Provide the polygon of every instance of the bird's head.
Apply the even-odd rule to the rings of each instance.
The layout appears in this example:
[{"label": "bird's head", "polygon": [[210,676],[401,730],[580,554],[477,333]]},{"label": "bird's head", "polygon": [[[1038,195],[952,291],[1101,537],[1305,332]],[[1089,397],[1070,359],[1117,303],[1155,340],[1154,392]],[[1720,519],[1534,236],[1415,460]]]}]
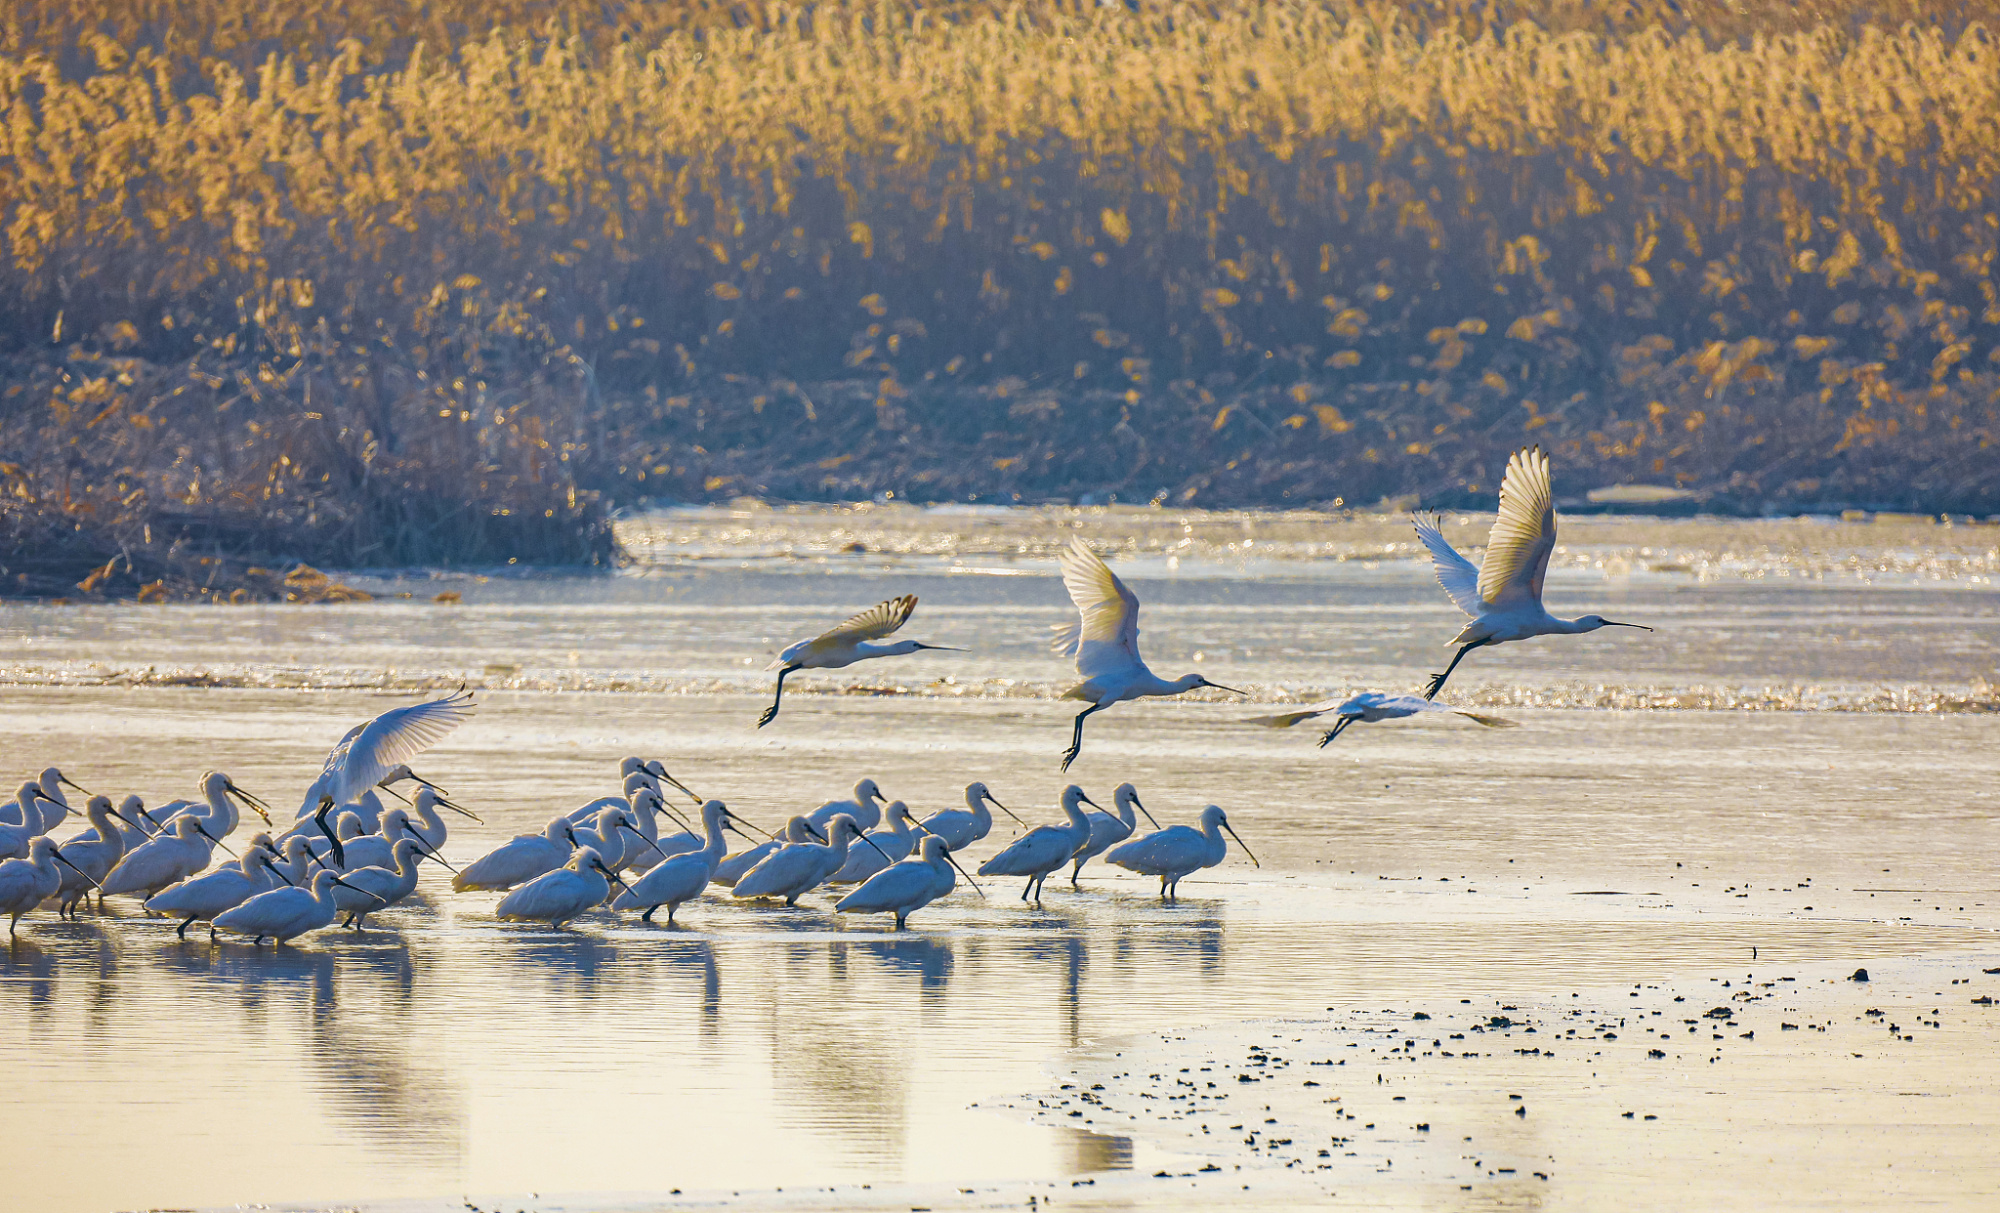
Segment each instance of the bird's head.
[{"label": "bird's head", "polygon": [[1128,804],[1139,811],[1156,829],[1160,828],[1158,823],[1142,803],[1133,784],[1129,782],[1120,784],[1114,791],[1114,803],[1122,807]]},{"label": "bird's head", "polygon": [[1176,684],[1179,692],[1202,688],[1211,688],[1218,689],[1241,695],[1247,695],[1247,692],[1215,683],[1198,674],[1191,673],[1181,677]]}]

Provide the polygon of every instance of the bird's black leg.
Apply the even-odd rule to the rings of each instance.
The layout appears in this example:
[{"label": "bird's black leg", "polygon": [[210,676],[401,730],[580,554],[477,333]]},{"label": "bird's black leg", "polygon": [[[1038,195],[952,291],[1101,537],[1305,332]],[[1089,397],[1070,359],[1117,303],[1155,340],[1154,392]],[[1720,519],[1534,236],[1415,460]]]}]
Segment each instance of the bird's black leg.
[{"label": "bird's black leg", "polygon": [[1093,704],[1075,716],[1072,745],[1064,754],[1061,768],[1065,773],[1080,752],[1082,733],[1084,719],[1093,713],[1102,710],[1104,704]]},{"label": "bird's black leg", "polygon": [[1428,700],[1433,700],[1462,659],[1473,649],[1487,645],[1492,641],[1482,639],[1468,643],[1460,648],[1444,672],[1433,676],[1427,687],[1424,697]]},{"label": "bird's black leg", "polygon": [[1339,736],[1358,717],[1348,716],[1341,716],[1332,729],[1324,734],[1319,743],[1319,747],[1323,747]]},{"label": "bird's black leg", "polygon": [[[652,922],[654,913],[658,910],[658,906],[654,905],[646,910],[642,915],[641,920],[648,923]],[[671,916],[671,908],[670,910],[670,918]]]},{"label": "bird's black leg", "polygon": [[769,724],[779,712],[781,706],[783,685],[786,675],[803,667],[795,665],[786,665],[779,670],[777,677],[773,704],[761,715],[758,724],[759,729]]},{"label": "bird's black leg", "polygon": [[177,929],[177,936],[184,940],[187,927],[197,920],[192,916],[182,922]]}]

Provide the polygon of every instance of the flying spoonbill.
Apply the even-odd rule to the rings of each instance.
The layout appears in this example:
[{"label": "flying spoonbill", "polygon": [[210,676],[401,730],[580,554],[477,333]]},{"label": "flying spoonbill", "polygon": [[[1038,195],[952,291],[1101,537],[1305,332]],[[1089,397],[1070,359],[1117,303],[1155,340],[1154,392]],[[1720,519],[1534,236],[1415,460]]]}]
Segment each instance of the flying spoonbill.
[{"label": "flying spoonbill", "polygon": [[1115,846],[1106,856],[1106,862],[1143,874],[1160,876],[1162,900],[1177,900],[1178,881],[1190,872],[1219,864],[1226,854],[1226,845],[1220,833],[1226,830],[1256,866],[1262,866],[1230,826],[1223,809],[1209,804],[1200,814],[1200,829],[1179,824]]},{"label": "flying spoonbill", "polygon": [[1064,584],[1079,613],[1079,621],[1055,626],[1054,651],[1075,657],[1076,669],[1084,680],[1062,696],[1091,703],[1075,717],[1072,745],[1063,756],[1062,770],[1066,771],[1080,752],[1084,719],[1123,701],[1151,696],[1175,696],[1204,686],[1244,694],[1191,673],[1171,682],[1160,678],[1148,668],[1138,652],[1138,601],[1135,595],[1079,537],[1074,537],[1059,558]]},{"label": "flying spoonbill", "polygon": [[1108,813],[1100,809],[1085,816],[1090,824],[1090,836],[1073,856],[1072,887],[1077,887],[1081,869],[1089,860],[1129,837],[1136,828],[1135,806],[1157,830],[1160,826],[1140,801],[1134,785],[1126,781],[1114,790],[1115,813]]},{"label": "flying spoonbill", "polygon": [[761,716],[757,727],[768,725],[780,711],[784,679],[791,673],[801,669],[839,669],[866,659],[904,655],[922,650],[965,651],[959,648],[906,640],[885,644],[875,643],[897,631],[908,621],[918,602],[914,595],[905,595],[876,605],[851,617],[819,636],[789,645],[767,669],[778,669],[773,703]]},{"label": "flying spoonbill", "polygon": [[730,812],[721,800],[709,800],[701,808],[706,841],[700,850],[678,852],[655,864],[641,877],[631,882],[611,903],[614,910],[645,908],[641,920],[651,922],[657,909],[664,904],[669,910],[668,926],[674,925],[674,915],[679,905],[698,897],[710,882],[723,858],[726,845],[724,831],[730,828]]},{"label": "flying spoonbill", "polygon": [[604,902],[613,883],[624,889],[626,885],[591,847],[578,847],[564,867],[545,873],[507,895],[495,909],[499,919],[513,921],[543,921],[558,929],[585,911]]},{"label": "flying spoonbill", "polygon": [[987,803],[999,808],[1026,830],[1027,824],[993,796],[983,782],[974,781],[965,787],[966,809],[946,809],[933,814],[920,823],[925,832],[943,839],[949,851],[957,851],[988,836],[994,822]]},{"label": "flying spoonbill", "polygon": [[331,870],[321,869],[313,874],[309,886],[279,888],[258,894],[213,918],[212,927],[254,936],[253,946],[272,936],[280,946],[298,935],[330,926],[338,915],[332,890],[346,882]]},{"label": "flying spoonbill", "polygon": [[476,707],[471,694],[463,689],[440,699],[393,709],[349,730],[329,752],[322,771],[303,797],[298,817],[313,816],[323,795],[333,796],[335,804],[343,807],[357,800],[363,792],[393,778],[409,777],[428,784],[405,765],[468,719]]},{"label": "flying spoonbill", "polygon": [[1608,620],[1592,613],[1573,620],[1555,619],[1543,606],[1542,599],[1548,563],[1556,544],[1557,527],[1548,456],[1538,446],[1518,451],[1511,457],[1501,486],[1498,513],[1480,566],[1475,567],[1444,539],[1435,517],[1415,519],[1416,534],[1433,555],[1436,578],[1453,602],[1472,619],[1450,643],[1460,647],[1444,672],[1431,677],[1423,698],[1434,699],[1461,660],[1475,648],[1540,636],[1587,633],[1609,625],[1653,631],[1645,625]]},{"label": "flying spoonbill", "polygon": [[1304,708],[1278,714],[1248,718],[1243,722],[1277,728],[1287,728],[1304,721],[1332,713],[1337,718],[1333,728],[1322,735],[1319,745],[1324,747],[1355,722],[1371,723],[1404,718],[1427,712],[1441,712],[1458,714],[1483,726],[1494,728],[1517,727],[1518,722],[1506,718],[1474,712],[1413,695],[1395,695],[1371,691],[1355,695],[1343,701],[1326,700]]},{"label": "flying spoonbill", "polygon": [[10,859],[0,863],[0,913],[10,914],[10,936],[14,934],[20,918],[57,893],[61,879],[58,863],[69,863],[55,843],[45,835],[34,837],[29,847],[27,858]]},{"label": "flying spoonbill", "polygon": [[847,913],[894,912],[896,929],[904,930],[908,914],[948,894],[954,889],[957,875],[962,873],[950,855],[950,848],[937,835],[927,835],[920,839],[916,854],[903,859],[870,876],[863,884],[836,903],[836,912]]},{"label": "flying spoonbill", "polygon": [[1011,875],[1028,877],[1021,899],[1027,901],[1031,892],[1039,905],[1041,886],[1047,875],[1063,866],[1090,840],[1091,823],[1079,807],[1079,803],[1100,807],[1086,796],[1080,786],[1071,784],[1062,792],[1061,805],[1068,822],[1064,826],[1046,825],[1035,828],[983,863],[977,871],[982,875]]}]

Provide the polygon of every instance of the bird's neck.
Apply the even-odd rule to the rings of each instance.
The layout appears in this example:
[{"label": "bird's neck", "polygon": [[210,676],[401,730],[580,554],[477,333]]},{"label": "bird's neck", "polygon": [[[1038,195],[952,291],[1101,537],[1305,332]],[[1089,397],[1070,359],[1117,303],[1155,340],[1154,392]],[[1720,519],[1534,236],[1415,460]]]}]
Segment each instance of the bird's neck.
[{"label": "bird's neck", "polygon": [[1597,630],[1603,624],[1592,622],[1587,622],[1585,618],[1580,618],[1565,620],[1559,619],[1555,620],[1558,628],[1563,634],[1579,634]]}]

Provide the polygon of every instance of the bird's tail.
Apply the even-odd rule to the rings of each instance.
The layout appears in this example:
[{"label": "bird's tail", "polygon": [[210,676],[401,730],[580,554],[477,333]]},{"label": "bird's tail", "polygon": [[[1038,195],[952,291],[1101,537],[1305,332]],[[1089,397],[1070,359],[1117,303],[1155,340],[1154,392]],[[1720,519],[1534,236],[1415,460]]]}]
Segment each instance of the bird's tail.
[{"label": "bird's tail", "polygon": [[1463,710],[1453,709],[1458,714],[1467,718],[1483,726],[1494,728],[1505,728],[1518,727],[1519,722],[1506,718],[1481,714]]}]

